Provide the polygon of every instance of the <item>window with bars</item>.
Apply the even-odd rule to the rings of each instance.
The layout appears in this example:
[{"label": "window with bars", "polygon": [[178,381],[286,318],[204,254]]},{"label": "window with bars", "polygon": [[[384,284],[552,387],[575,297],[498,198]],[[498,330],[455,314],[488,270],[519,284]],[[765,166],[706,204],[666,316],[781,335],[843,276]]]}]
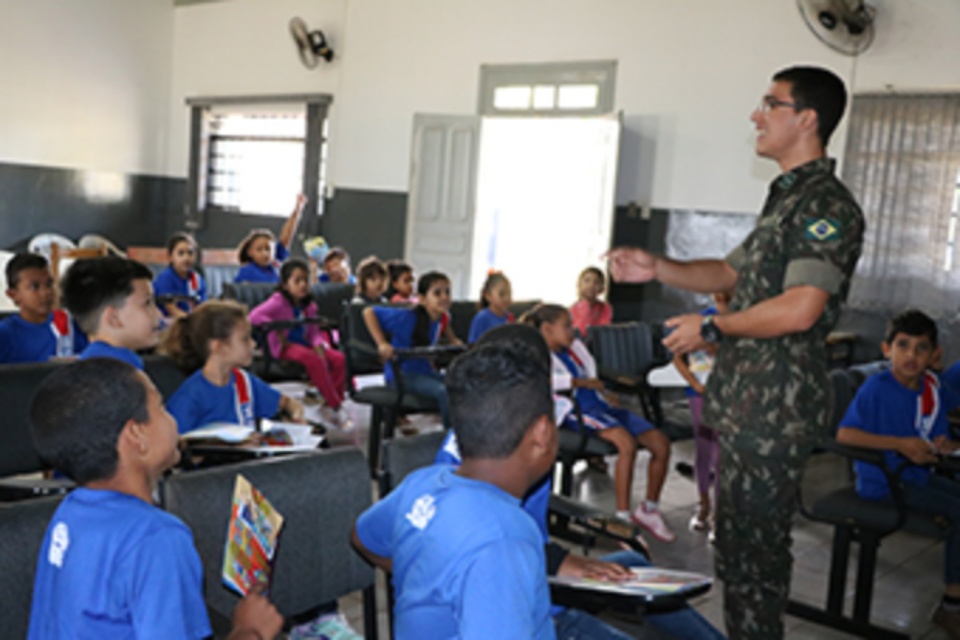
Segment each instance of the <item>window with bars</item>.
[{"label": "window with bars", "polygon": [[330,97],[325,95],[291,96],[212,98],[187,100],[191,110],[191,151],[187,211],[187,226],[193,228],[203,227],[206,212],[216,210],[244,214],[288,216],[297,193],[304,193],[308,198],[305,216],[321,214],[326,171],[327,113]]}]

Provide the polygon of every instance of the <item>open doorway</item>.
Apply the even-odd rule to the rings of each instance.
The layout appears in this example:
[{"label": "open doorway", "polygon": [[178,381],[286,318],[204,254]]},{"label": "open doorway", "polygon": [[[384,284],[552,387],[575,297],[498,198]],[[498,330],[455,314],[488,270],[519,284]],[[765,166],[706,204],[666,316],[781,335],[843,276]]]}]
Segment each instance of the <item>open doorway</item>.
[{"label": "open doorway", "polygon": [[486,118],[482,120],[473,248],[469,292],[476,297],[489,270],[503,271],[512,281],[514,299],[538,299],[567,305],[576,299],[576,277],[585,266],[600,265],[600,256],[609,246],[611,239],[620,120],[614,115],[603,117],[563,118]]},{"label": "open doorway", "polygon": [[537,299],[564,304],[575,300],[577,275],[585,266],[600,264],[600,257],[611,241],[621,119],[613,108],[615,61],[597,61],[524,65],[484,65],[481,69],[479,116],[417,114],[414,119],[405,254],[419,272],[437,268],[450,275],[455,299],[475,299],[489,270],[503,271],[512,280],[514,299]]}]

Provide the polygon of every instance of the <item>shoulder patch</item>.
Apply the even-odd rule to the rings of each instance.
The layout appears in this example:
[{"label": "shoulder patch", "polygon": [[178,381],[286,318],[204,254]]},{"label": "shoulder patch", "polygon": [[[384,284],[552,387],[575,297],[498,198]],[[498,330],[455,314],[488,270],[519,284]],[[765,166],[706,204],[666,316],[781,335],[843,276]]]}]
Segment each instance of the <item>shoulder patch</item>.
[{"label": "shoulder patch", "polygon": [[822,218],[812,222],[807,226],[805,235],[809,239],[820,241],[825,241],[833,239],[837,237],[839,233],[839,225],[835,220],[827,218]]}]

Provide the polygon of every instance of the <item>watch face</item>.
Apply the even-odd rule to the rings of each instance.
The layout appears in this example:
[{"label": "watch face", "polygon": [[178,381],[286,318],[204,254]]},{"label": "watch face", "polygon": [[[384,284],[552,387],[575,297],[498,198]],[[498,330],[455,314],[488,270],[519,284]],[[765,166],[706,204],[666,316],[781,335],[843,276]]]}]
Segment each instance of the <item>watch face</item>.
[{"label": "watch face", "polygon": [[701,325],[701,336],[707,343],[718,343],[722,337],[722,334],[713,321],[712,317],[705,317]]}]

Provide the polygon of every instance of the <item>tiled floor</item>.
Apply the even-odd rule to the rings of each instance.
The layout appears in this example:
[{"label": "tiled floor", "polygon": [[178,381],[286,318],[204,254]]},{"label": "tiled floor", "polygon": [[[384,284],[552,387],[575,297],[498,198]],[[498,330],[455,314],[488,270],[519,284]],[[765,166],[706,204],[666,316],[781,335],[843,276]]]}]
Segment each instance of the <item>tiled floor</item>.
[{"label": "tiled floor", "polygon": [[[929,615],[942,590],[943,544],[932,540],[906,534],[896,534],[884,541],[880,549],[872,612],[874,623],[906,632],[913,638],[941,639],[949,637],[929,622]],[[704,534],[687,531],[687,523],[697,503],[696,489],[692,480],[680,475],[673,467],[662,495],[661,506],[667,520],[679,537],[673,544],[665,544],[650,538],[654,561],[661,566],[713,574],[713,551]],[[794,530],[794,569],[791,597],[821,606],[825,598],[832,529],[810,522],[798,515]],[[581,500],[610,510],[613,506],[613,485],[611,476],[584,469],[577,472],[575,490]],[[811,461],[804,486],[810,495],[844,475],[845,469],[839,460],[822,457]],[[854,637],[788,616],[786,623],[787,638],[828,640]],[[691,602],[708,620],[722,628],[722,587],[716,583],[711,592]],[[331,433],[333,445],[365,444],[367,415],[361,407],[350,407],[359,430],[345,437]],[[340,606],[357,629],[362,628],[361,597],[357,594],[343,599]],[[672,466],[679,461],[693,462],[693,442],[688,440],[674,443]],[[645,484],[646,455],[640,454],[633,495],[640,496]],[[383,590],[378,592],[381,639],[388,637]],[[679,403],[668,414],[669,420],[684,420],[686,413]],[[852,580],[857,565],[853,559],[849,570],[848,604],[852,597]],[[417,419],[422,429],[437,428],[430,420]]]}]

